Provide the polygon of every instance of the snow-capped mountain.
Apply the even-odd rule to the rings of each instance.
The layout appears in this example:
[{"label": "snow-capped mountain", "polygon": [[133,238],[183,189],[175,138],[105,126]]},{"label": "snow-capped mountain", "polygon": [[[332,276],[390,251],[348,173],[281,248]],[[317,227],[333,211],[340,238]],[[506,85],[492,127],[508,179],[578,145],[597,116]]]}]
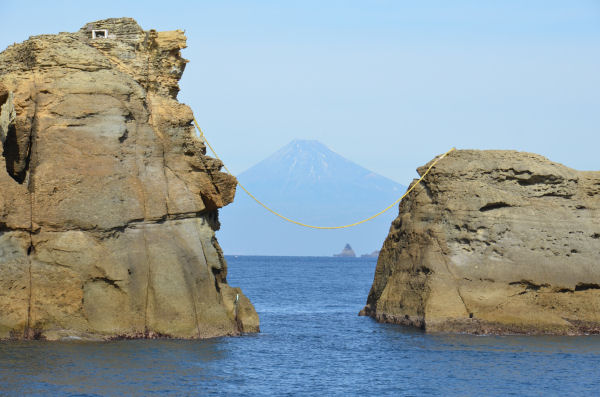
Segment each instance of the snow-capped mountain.
[{"label": "snow-capped mountain", "polygon": [[[387,206],[404,193],[405,187],[358,165],[334,152],[318,141],[312,140],[295,140],[238,176],[239,181],[263,202],[284,215],[302,222],[325,226],[351,223],[371,215]],[[219,240],[226,254],[279,255],[331,255],[347,242],[351,243],[359,254],[379,249],[387,235],[391,221],[397,216],[397,208],[393,208],[381,217],[352,229],[334,230],[321,230],[307,229],[287,223],[276,217],[250,199],[242,190],[238,189],[234,203],[220,210],[222,230],[218,232]]]}]

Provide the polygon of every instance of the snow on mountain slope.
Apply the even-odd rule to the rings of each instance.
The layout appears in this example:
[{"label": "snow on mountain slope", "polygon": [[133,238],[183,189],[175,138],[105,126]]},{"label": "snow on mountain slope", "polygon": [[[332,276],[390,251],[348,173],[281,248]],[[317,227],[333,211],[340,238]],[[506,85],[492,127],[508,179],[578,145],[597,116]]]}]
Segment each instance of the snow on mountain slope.
[{"label": "snow on mountain slope", "polygon": [[[295,140],[238,176],[239,181],[262,201],[284,215],[303,222],[326,226],[351,223],[371,215],[387,206],[404,193],[406,187],[366,169],[332,151],[320,142],[313,140]],[[218,238],[227,254],[278,255],[332,255],[340,245],[350,242],[360,254],[379,249],[397,212],[395,208],[377,219],[351,229],[337,230],[321,230],[307,229],[285,222],[266,211],[247,196],[242,190],[238,189],[234,203],[221,211],[220,219],[223,226]]]}]

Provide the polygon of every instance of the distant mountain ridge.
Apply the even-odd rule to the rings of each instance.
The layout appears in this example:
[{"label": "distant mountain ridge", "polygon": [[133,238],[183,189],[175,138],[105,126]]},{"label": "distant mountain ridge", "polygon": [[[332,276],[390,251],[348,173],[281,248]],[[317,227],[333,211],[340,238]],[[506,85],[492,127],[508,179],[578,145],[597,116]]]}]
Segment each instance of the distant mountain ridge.
[{"label": "distant mountain ridge", "polygon": [[[259,199],[284,215],[303,222],[326,226],[351,223],[375,213],[391,203],[405,191],[405,187],[391,180],[366,169],[336,153],[323,144],[315,140],[294,140],[267,158],[239,175],[238,179]],[[379,249],[397,212],[393,209],[383,216],[356,228],[335,231],[303,229],[296,225],[286,224],[249,199],[242,190],[238,190],[234,203],[221,211],[222,228],[219,234],[219,240],[228,254],[301,255],[330,255],[339,246],[349,242],[358,249],[359,254]]]},{"label": "distant mountain ridge", "polygon": [[278,186],[273,186],[268,190],[279,188],[281,193],[288,194],[292,191],[297,193],[304,190],[309,186],[313,185],[330,191],[340,187],[348,188],[355,187],[362,191],[363,184],[367,179],[371,182],[369,188],[382,192],[397,191],[401,190],[401,185],[391,180],[366,169],[332,151],[319,141],[313,140],[301,140],[295,139],[266,159],[239,175],[239,179],[248,184],[256,184],[269,183],[275,180],[285,183]]}]

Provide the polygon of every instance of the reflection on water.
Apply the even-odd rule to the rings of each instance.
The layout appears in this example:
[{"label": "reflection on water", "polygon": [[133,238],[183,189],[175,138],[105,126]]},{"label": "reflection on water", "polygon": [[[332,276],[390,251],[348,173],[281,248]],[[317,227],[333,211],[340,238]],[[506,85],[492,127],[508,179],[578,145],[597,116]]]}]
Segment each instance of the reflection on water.
[{"label": "reflection on water", "polygon": [[418,330],[374,322],[357,314],[364,304],[372,279],[375,262],[371,260],[345,261],[341,258],[278,258],[240,257],[230,259],[229,283],[241,286],[254,303],[261,317],[262,334],[197,341],[151,340],[92,343],[0,342],[0,395],[36,394],[41,395],[191,395],[409,395],[519,395],[563,394],[592,395],[597,393],[600,383],[597,372],[600,367],[600,337],[427,335]]}]

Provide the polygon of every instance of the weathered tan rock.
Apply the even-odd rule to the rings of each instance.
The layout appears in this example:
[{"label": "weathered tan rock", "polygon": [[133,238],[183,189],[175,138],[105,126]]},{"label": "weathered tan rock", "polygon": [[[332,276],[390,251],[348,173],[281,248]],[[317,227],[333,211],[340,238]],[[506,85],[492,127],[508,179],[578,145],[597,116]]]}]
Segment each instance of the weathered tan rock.
[{"label": "weathered tan rock", "polygon": [[[550,161],[539,155],[509,151],[485,151],[459,150],[441,160],[401,204],[398,218],[393,222],[379,257],[373,284],[366,305],[361,314],[371,316],[380,321],[416,326],[432,332],[573,334],[600,333],[600,172],[580,172]],[[417,170],[422,175],[427,168],[422,167]]]},{"label": "weathered tan rock", "polygon": [[[3,143],[0,172],[0,338],[56,338],[72,336],[99,338],[160,336],[198,338],[258,331],[258,317],[250,301],[226,283],[227,267],[214,233],[219,226],[217,209],[233,201],[236,179],[220,171],[221,162],[206,155],[204,144],[195,137],[191,108],[177,102],[178,83],[187,61],[179,55],[186,39],[182,31],[167,32],[143,31],[133,19],[125,18],[92,22],[78,32],[35,36],[0,53],[0,138]],[[108,29],[108,37],[92,39],[92,29]]]}]

